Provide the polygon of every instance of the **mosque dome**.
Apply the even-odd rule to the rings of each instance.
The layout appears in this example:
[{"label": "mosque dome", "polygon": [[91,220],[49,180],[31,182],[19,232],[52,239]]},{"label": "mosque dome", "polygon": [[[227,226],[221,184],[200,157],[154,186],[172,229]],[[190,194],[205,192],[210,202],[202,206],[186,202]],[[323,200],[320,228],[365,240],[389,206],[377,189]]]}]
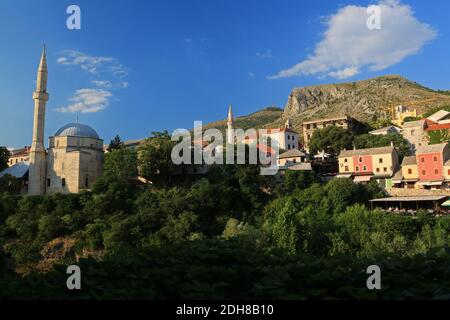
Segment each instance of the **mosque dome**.
[{"label": "mosque dome", "polygon": [[96,131],[91,127],[90,126],[78,123],[70,123],[60,128],[55,134],[55,136],[60,137],[68,136],[73,137],[82,137],[100,139]]}]

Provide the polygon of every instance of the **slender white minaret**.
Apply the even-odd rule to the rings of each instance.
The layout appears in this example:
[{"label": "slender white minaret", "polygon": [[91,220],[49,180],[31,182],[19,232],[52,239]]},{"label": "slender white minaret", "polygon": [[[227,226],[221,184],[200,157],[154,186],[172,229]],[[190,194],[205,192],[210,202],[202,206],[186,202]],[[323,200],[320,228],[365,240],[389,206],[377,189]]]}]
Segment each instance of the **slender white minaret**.
[{"label": "slender white minaret", "polygon": [[29,195],[41,195],[45,194],[46,184],[46,171],[47,167],[46,158],[46,151],[44,145],[44,138],[45,116],[46,103],[49,98],[47,91],[47,78],[48,74],[46,58],[46,49],[44,44],[44,46],[38,70],[36,85],[36,90],[33,94],[34,104],[34,113],[33,134],[32,145],[30,151],[30,161],[29,176],[28,191]]},{"label": "slender white minaret", "polygon": [[290,119],[288,119],[285,124],[285,128],[287,129],[291,129],[292,127],[292,125]]},{"label": "slender white minaret", "polygon": [[234,136],[234,123],[232,109],[232,105],[230,104],[228,112],[227,127],[227,144],[229,144],[234,145],[235,141]]}]

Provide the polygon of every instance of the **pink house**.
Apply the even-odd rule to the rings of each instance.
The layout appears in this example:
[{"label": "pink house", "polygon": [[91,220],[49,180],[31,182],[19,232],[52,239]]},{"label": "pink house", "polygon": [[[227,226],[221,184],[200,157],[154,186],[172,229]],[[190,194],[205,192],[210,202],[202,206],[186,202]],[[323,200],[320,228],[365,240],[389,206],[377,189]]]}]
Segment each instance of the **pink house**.
[{"label": "pink house", "polygon": [[367,174],[373,174],[372,155],[361,155],[359,156],[354,156],[353,158],[354,170],[352,170],[356,173]]},{"label": "pink house", "polygon": [[417,156],[416,154],[418,169],[419,177],[421,181],[444,181],[444,171],[443,173],[444,164],[449,157],[449,149],[447,144],[439,144],[437,145],[433,145],[420,147],[417,151]]}]

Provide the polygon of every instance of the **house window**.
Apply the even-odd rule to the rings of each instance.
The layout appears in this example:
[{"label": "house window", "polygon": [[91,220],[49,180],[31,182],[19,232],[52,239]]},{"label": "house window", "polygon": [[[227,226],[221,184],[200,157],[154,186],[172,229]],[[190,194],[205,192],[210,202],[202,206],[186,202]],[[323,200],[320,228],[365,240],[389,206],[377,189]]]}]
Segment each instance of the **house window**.
[{"label": "house window", "polygon": [[306,127],[308,130],[312,127],[311,126],[310,124],[307,124]]},{"label": "house window", "polygon": [[422,175],[426,175],[426,170],[422,170]]},{"label": "house window", "polygon": [[[410,174],[412,174],[412,169],[408,169],[408,174],[412,175]],[[450,170],[449,169],[449,171],[450,171]]]},{"label": "house window", "polygon": [[436,162],[438,161],[438,157],[436,156],[434,156],[433,161]]},{"label": "house window", "polygon": [[289,144],[288,146],[288,150],[292,149],[291,148]]},{"label": "house window", "polygon": [[425,158],[423,156],[421,159],[422,164],[423,163],[425,162]]},{"label": "house window", "polygon": [[64,178],[62,178],[62,184],[61,184],[63,188],[66,186],[66,179]]},{"label": "house window", "polygon": [[359,172],[359,166],[356,166],[356,172]]},{"label": "house window", "polygon": [[346,163],[348,163],[348,159],[347,158],[343,161]]},{"label": "house window", "polygon": [[388,169],[387,168],[383,168],[384,173],[387,173]]},{"label": "house window", "polygon": [[439,170],[437,169],[435,169],[434,172],[435,175],[438,175],[439,174]]},{"label": "house window", "polygon": [[[345,166],[345,171],[348,172],[349,172],[349,167],[347,166]],[[449,171],[450,171],[450,170],[449,169]]]},{"label": "house window", "polygon": [[379,160],[380,165],[381,164],[383,163],[383,159],[381,157]]},{"label": "house window", "polygon": [[363,171],[367,171],[367,166],[363,166]]},{"label": "house window", "polygon": [[51,180],[49,179],[47,179],[47,187],[50,187],[51,185]]},{"label": "house window", "polygon": [[85,187],[88,188],[89,186],[89,180],[88,176],[86,176],[85,181]]},{"label": "house window", "polygon": [[362,157],[360,157],[359,160],[360,163],[364,162],[363,161]]},{"label": "house window", "polygon": [[376,171],[378,173],[380,173],[380,168],[377,168]]}]

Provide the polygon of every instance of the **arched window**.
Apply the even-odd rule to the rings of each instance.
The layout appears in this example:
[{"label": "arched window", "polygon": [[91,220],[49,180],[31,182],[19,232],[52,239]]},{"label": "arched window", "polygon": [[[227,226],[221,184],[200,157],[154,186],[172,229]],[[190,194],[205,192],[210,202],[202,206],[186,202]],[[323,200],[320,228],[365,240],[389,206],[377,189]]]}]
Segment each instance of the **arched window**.
[{"label": "arched window", "polygon": [[437,162],[438,161],[438,157],[436,156],[434,156],[433,159],[434,162]]},{"label": "arched window", "polygon": [[359,160],[360,163],[364,162],[363,161],[362,157],[360,157]]},{"label": "arched window", "polygon": [[423,163],[425,162],[425,158],[423,156],[421,159],[422,164]]},{"label": "arched window", "polygon": [[408,169],[408,174],[412,175],[410,174],[412,174],[412,169]]},{"label": "arched window", "polygon": [[435,169],[434,172],[434,174],[438,175],[439,174],[439,170],[437,169]]}]

